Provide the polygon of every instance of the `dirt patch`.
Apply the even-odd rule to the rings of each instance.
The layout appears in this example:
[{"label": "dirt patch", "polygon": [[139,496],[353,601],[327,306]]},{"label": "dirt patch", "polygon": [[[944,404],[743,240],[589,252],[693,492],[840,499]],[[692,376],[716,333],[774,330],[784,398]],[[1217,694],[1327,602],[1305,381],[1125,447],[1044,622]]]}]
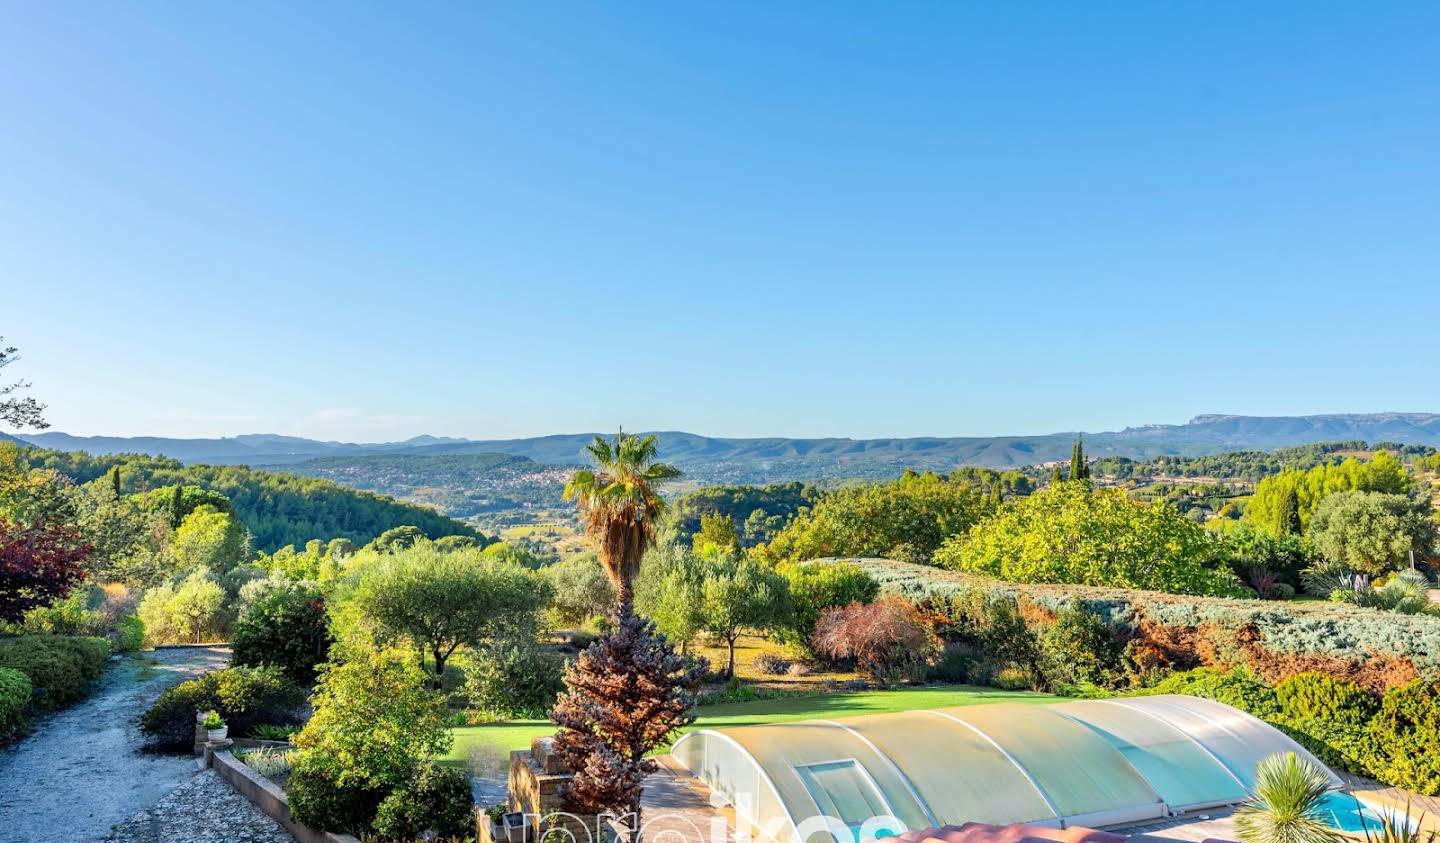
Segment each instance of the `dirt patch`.
[{"label": "dirt patch", "polygon": [[113,659],[92,695],[69,709],[38,719],[30,737],[0,752],[0,825],[8,838],[32,843],[70,843],[103,839],[115,825],[150,807],[198,772],[196,761],[188,755],[165,755],[142,751],[143,740],[134,721],[163,690],[196,675],[227,666],[229,650],[218,647],[162,649]]}]

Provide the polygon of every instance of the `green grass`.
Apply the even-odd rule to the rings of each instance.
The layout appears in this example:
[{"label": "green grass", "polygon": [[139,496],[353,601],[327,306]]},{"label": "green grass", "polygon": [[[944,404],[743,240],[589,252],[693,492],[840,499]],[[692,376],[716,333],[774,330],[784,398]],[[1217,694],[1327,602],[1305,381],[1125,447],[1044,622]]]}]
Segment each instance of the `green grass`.
[{"label": "green grass", "polygon": [[[846,692],[703,706],[699,710],[700,716],[693,728],[720,728],[821,718],[832,718],[982,703],[1005,702],[1041,703],[1057,699],[1046,694],[962,685],[951,685],[871,691]],[[532,739],[552,733],[554,725],[542,720],[500,722],[476,726],[457,727],[451,730],[455,738],[454,745],[441,762],[458,766],[463,765],[482,775],[501,775],[507,766],[509,751],[528,748]]]}]

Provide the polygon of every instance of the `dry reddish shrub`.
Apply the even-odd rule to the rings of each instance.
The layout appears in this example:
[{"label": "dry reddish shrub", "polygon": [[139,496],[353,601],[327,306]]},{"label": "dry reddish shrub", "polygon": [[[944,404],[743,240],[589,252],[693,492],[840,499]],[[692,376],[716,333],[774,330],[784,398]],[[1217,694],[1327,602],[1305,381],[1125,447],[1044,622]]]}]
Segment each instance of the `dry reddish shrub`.
[{"label": "dry reddish shrub", "polygon": [[898,676],[915,674],[922,670],[939,649],[938,640],[913,604],[897,598],[887,598],[868,604],[856,603],[824,610],[816,625],[813,641],[816,651],[823,657],[836,661],[851,662],[880,681],[887,681]]},{"label": "dry reddish shrub", "polygon": [[1247,650],[1249,665],[1268,683],[1275,684],[1297,673],[1316,672],[1353,682],[1378,695],[1389,688],[1405,685],[1419,677],[1419,672],[1410,660],[1390,655],[1374,655],[1362,661],[1328,654],[1276,653],[1253,644]]}]

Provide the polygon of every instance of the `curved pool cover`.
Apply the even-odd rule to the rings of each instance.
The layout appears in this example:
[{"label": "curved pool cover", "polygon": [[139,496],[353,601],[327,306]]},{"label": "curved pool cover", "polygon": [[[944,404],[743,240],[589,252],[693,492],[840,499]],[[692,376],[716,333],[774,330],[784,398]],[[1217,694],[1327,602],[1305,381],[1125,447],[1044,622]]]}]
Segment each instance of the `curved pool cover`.
[{"label": "curved pool cover", "polygon": [[[977,822],[1096,827],[1141,821],[1244,801],[1252,787],[1256,762],[1276,752],[1292,752],[1325,768],[1292,739],[1253,716],[1212,700],[1178,695],[1156,696],[1046,704],[989,704],[846,718],[695,731],[682,738],[672,750],[676,759],[730,803],[755,836],[783,843],[863,839],[865,821],[887,816],[910,829]],[[870,827],[896,832],[892,821]],[[817,817],[834,818],[817,832]]]}]

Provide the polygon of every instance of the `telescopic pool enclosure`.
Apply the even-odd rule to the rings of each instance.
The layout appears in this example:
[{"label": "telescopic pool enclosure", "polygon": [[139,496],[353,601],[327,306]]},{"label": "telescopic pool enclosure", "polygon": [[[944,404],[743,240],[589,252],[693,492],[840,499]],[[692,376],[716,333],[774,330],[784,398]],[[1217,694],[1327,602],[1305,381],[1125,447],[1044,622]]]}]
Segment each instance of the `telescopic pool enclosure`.
[{"label": "telescopic pool enclosure", "polygon": [[[1073,701],[1055,704],[987,704],[847,718],[695,731],[675,743],[673,757],[727,800],[758,837],[786,843],[850,837],[873,817],[890,817],[910,830],[965,823],[1109,826],[1242,802],[1253,788],[1256,763],[1270,754],[1292,752],[1329,771],[1289,737],[1249,714],[1211,700],[1176,694],[1122,699]],[[844,836],[838,825],[812,838],[816,817],[832,817],[852,833]],[[1331,771],[1334,787],[1342,783]]]}]

